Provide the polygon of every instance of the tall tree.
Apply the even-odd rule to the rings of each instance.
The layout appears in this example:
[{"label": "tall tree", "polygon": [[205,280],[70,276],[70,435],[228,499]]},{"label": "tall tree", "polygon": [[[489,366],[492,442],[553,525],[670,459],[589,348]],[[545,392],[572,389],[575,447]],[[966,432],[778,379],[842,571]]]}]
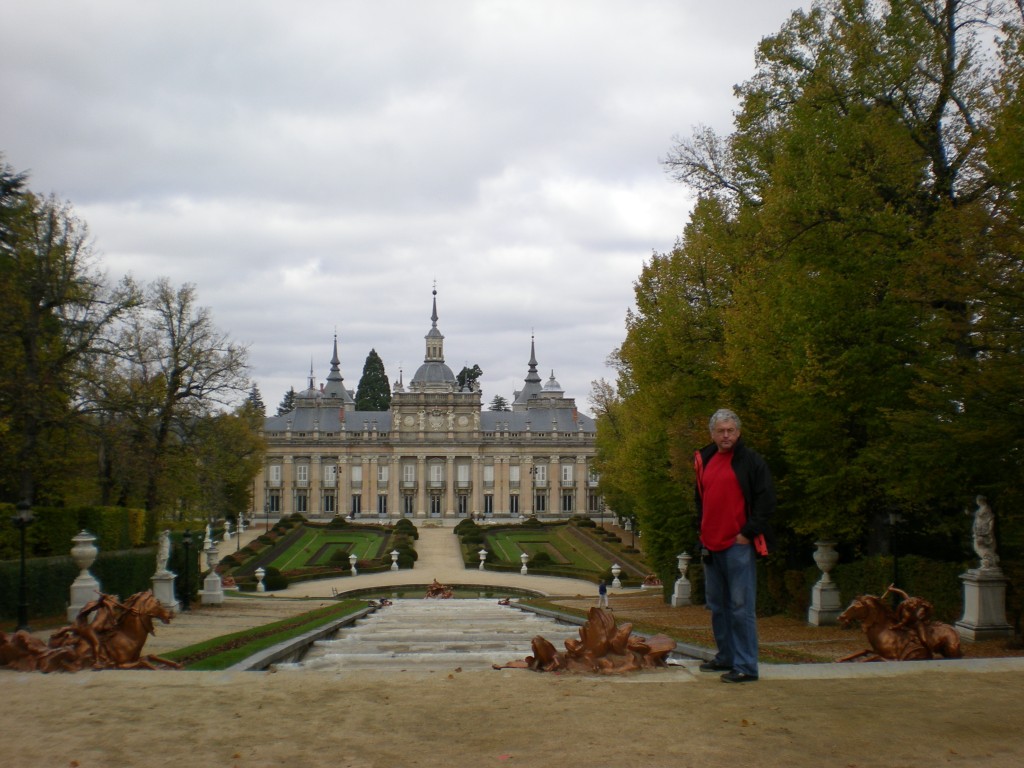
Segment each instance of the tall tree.
[{"label": "tall tree", "polygon": [[294,410],[296,406],[296,393],[294,387],[290,387],[288,391],[283,395],[282,399],[277,408],[276,416],[281,416]]},{"label": "tall tree", "polygon": [[1008,2],[979,3],[966,0],[828,0],[794,13],[781,30],[759,44],[755,75],[735,90],[741,101],[732,135],[718,136],[705,128],[676,144],[666,163],[671,172],[700,195],[683,238],[671,255],[654,255],[637,284],[637,309],[627,319],[627,337],[621,348],[617,434],[603,440],[611,420],[600,421],[607,466],[601,480],[636,483],[630,496],[641,517],[655,516],[664,479],[651,472],[662,461],[672,481],[691,481],[689,449],[706,440],[706,418],[719,405],[730,405],[745,417],[745,432],[768,457],[778,477],[781,524],[803,537],[832,535],[873,548],[889,515],[900,514],[923,535],[962,526],[962,503],[980,489],[1010,495],[1024,477],[1024,417],[1013,394],[1023,383],[1019,360],[1024,312],[1020,194],[1020,5]]},{"label": "tall tree", "polygon": [[258,386],[254,383],[251,388],[248,396],[247,401],[255,412],[261,417],[266,417],[266,407],[264,403]]},{"label": "tall tree", "polygon": [[122,328],[113,379],[106,389],[112,411],[121,414],[130,440],[145,461],[143,501],[147,514],[147,535],[155,535],[157,515],[175,502],[176,489],[166,480],[179,457],[188,456],[188,445],[193,433],[204,417],[243,398],[248,388],[246,350],[216,328],[209,310],[196,305],[195,287],[187,283],[176,289],[165,279],[158,279],[147,288],[145,305],[134,312]]},{"label": "tall tree", "polygon": [[130,280],[112,288],[97,268],[86,225],[75,216],[71,206],[52,198],[40,198],[24,189],[24,177],[0,164],[0,410],[0,424],[5,425],[1,454],[0,493],[7,499],[59,501],[62,473],[57,462],[65,455],[68,433],[75,428],[76,410],[90,357],[109,347],[108,334],[112,323],[138,301],[138,294]]},{"label": "tall tree", "polygon": [[385,411],[389,409],[391,400],[390,384],[382,361],[375,349],[371,349],[365,361],[362,374],[358,384],[355,399],[356,410],[363,411]]}]

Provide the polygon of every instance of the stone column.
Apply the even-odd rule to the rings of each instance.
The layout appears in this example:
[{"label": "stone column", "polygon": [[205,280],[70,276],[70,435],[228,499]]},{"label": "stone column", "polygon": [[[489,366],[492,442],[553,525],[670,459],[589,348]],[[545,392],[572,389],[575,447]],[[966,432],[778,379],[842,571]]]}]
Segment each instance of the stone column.
[{"label": "stone column", "polygon": [[73,544],[71,555],[80,572],[70,587],[70,602],[67,611],[67,617],[69,621],[73,621],[84,606],[89,602],[97,599],[101,590],[101,585],[89,571],[98,554],[98,549],[95,544],[96,537],[84,529],[72,539]]},{"label": "stone column", "polygon": [[446,457],[445,466],[445,509],[442,515],[443,518],[450,518],[455,517],[456,513],[455,506],[455,491],[456,479],[454,457],[450,455]]},{"label": "stone column", "polygon": [[416,457],[417,465],[417,517],[429,518],[429,509],[427,491],[426,458],[425,455],[419,455]]},{"label": "stone column", "polygon": [[836,543],[831,541],[819,541],[814,544],[817,548],[814,554],[814,560],[822,572],[822,576],[812,589],[812,597],[811,604],[808,610],[808,623],[817,626],[834,625],[842,611],[839,590],[830,576],[830,572],[838,562],[839,556],[835,549]]}]

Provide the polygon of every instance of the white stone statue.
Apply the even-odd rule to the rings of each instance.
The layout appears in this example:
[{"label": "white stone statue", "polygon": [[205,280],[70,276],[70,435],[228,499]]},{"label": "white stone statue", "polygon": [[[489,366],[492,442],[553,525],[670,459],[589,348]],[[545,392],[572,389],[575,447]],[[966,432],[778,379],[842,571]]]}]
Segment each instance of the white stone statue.
[{"label": "white stone statue", "polygon": [[156,574],[163,574],[168,572],[167,567],[170,555],[171,541],[170,531],[165,529],[159,536]]},{"label": "white stone statue", "polygon": [[994,533],[995,525],[995,518],[985,496],[980,495],[976,497],[977,508],[974,514],[974,519],[972,531],[973,537],[973,547],[981,561],[981,568],[997,568],[998,560]]}]

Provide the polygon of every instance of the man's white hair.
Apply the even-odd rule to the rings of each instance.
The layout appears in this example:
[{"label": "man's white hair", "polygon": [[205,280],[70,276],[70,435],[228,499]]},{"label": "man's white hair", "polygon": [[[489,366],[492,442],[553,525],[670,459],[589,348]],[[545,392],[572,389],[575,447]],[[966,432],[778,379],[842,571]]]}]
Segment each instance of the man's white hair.
[{"label": "man's white hair", "polygon": [[735,423],[737,430],[741,430],[741,422],[736,413],[728,409],[722,408],[715,412],[710,419],[709,424],[709,431],[713,433],[718,422],[723,421],[732,421]]}]

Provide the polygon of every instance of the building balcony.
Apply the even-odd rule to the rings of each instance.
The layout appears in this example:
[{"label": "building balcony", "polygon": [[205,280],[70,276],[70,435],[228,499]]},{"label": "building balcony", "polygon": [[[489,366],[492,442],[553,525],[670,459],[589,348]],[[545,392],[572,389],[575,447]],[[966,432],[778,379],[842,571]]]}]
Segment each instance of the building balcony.
[{"label": "building balcony", "polygon": [[322,482],[322,488],[336,488],[336,479],[323,479]]}]

